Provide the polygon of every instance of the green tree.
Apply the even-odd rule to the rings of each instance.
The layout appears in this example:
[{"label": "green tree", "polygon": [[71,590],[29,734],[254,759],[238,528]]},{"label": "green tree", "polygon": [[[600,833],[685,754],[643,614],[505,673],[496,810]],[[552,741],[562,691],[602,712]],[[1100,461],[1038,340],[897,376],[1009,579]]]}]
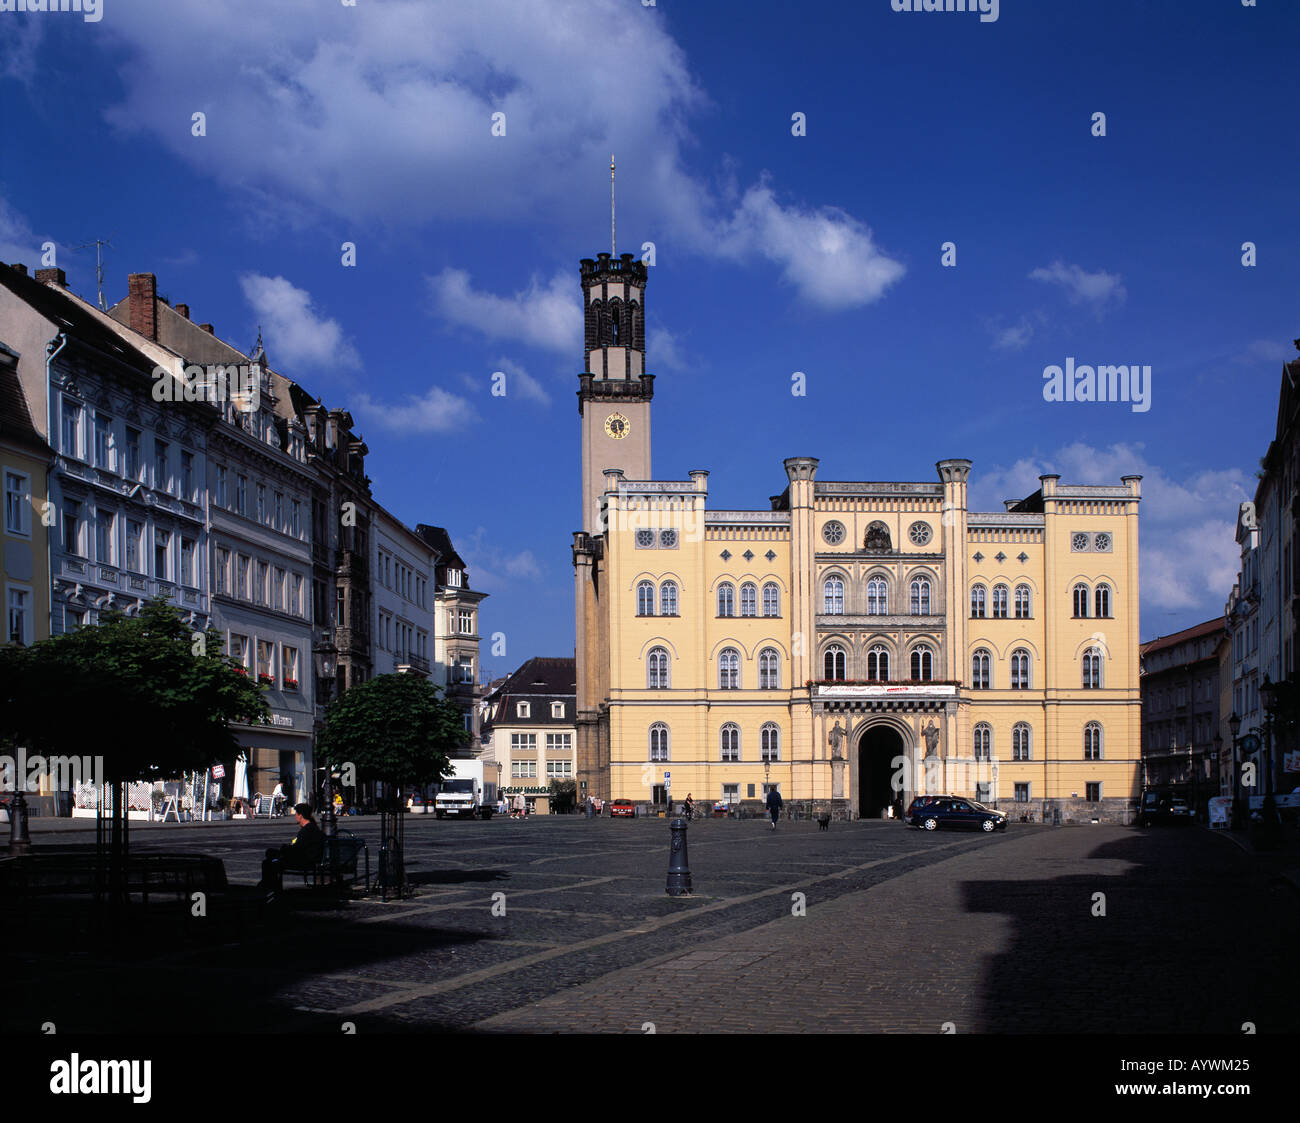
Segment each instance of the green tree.
[{"label": "green tree", "polygon": [[572,780],[564,780],[556,778],[552,778],[549,783],[550,802],[552,813],[559,814],[567,814],[571,812],[576,804],[576,782]]},{"label": "green tree", "polygon": [[218,631],[195,632],[167,600],[151,599],[134,618],[115,612],[104,613],[99,624],[30,645],[0,647],[0,738],[42,753],[102,757],[105,779],[112,783],[205,768],[238,749],[229,725],[233,722],[253,724],[264,721],[269,711],[261,690],[222,652],[223,638]]},{"label": "green tree", "polygon": [[461,710],[441,696],[439,688],[421,676],[407,673],[381,675],[351,687],[329,705],[325,725],[317,741],[317,752],[332,770],[350,762],[362,774],[392,785],[420,787],[440,780],[448,770],[451,754],[468,746],[471,736],[465,729]]}]

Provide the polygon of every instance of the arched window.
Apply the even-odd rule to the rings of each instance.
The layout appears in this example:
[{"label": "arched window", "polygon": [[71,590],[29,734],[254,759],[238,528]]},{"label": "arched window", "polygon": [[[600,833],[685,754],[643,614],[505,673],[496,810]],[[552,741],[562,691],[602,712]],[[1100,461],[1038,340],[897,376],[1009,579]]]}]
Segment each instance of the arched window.
[{"label": "arched window", "polygon": [[615,302],[611,307],[609,321],[608,342],[610,346],[618,346],[620,337],[620,332],[619,334],[621,305]]},{"label": "arched window", "polygon": [[867,581],[867,613],[871,615],[884,615],[888,613],[887,595],[888,589],[886,580],[878,577]]},{"label": "arched window", "polygon": [[761,728],[760,734],[761,740],[761,760],[765,762],[774,762],[780,760],[780,729],[775,723],[765,723]]},{"label": "arched window", "polygon": [[780,654],[775,648],[765,648],[759,654],[758,662],[759,666],[759,689],[780,689]]},{"label": "arched window", "polygon": [[738,726],[733,723],[728,723],[722,726],[720,733],[720,757],[723,762],[735,762],[740,760],[740,731]]},{"label": "arched window", "polygon": [[1025,584],[1019,584],[1015,590],[1015,616],[1019,619],[1026,619],[1031,617],[1032,611],[1031,588]]},{"label": "arched window", "polygon": [[678,616],[678,589],[675,581],[664,581],[660,588],[660,614],[666,616]]},{"label": "arched window", "polygon": [[1012,760],[1017,761],[1027,761],[1032,759],[1031,727],[1024,722],[1015,724],[1012,730]]},{"label": "arched window", "polygon": [[637,616],[654,616],[654,584],[648,580],[637,583]]},{"label": "arched window", "polygon": [[664,723],[656,722],[649,729],[649,760],[653,762],[669,762],[669,729]]},{"label": "arched window", "polygon": [[1007,618],[1008,614],[1009,588],[1004,584],[998,584],[993,587],[992,594],[992,618],[1003,619]]},{"label": "arched window", "polygon": [[647,658],[647,688],[652,689],[669,689],[669,658],[667,650],[657,646],[649,652]]},{"label": "arched window", "polygon": [[741,586],[740,593],[741,617],[753,617],[757,615],[757,586],[752,583],[746,583]]},{"label": "arched window", "polygon": [[1085,652],[1082,662],[1082,687],[1086,689],[1100,689],[1102,684],[1102,655],[1099,648],[1094,647]]},{"label": "arched window", "polygon": [[911,680],[916,681],[930,681],[932,677],[933,651],[928,645],[920,645],[911,652]]},{"label": "arched window", "polygon": [[844,581],[838,577],[827,578],[823,585],[824,599],[823,614],[844,614]]},{"label": "arched window", "polygon": [[1011,653],[1011,690],[1030,690],[1030,654],[1026,649],[1020,648]]},{"label": "arched window", "polygon": [[1102,729],[1099,723],[1094,721],[1084,726],[1084,759],[1090,761],[1098,761],[1103,759],[1102,750]]},{"label": "arched window", "polygon": [[989,651],[981,648],[976,650],[972,656],[972,689],[991,689],[991,655]]},{"label": "arched window", "polygon": [[915,578],[911,583],[911,614],[916,615],[927,615],[931,613],[931,584],[928,578]]},{"label": "arched window", "polygon": [[1100,617],[1111,617],[1111,590],[1109,584],[1101,583],[1095,588],[1095,616]]},{"label": "arched window", "polygon": [[762,595],[763,617],[780,617],[780,593],[779,586],[772,581],[763,586]]},{"label": "arched window", "polygon": [[971,589],[971,618],[984,618],[986,614],[986,601],[987,591],[985,586],[981,584],[974,584]]},{"label": "arched window", "polygon": [[867,679],[874,681],[889,681],[889,651],[882,645],[877,644],[870,648],[867,654]]},{"label": "arched window", "polygon": [[973,754],[975,760],[991,760],[991,726],[986,723],[978,723],[973,729]]},{"label": "arched window", "polygon": [[729,583],[723,583],[718,587],[717,598],[718,609],[717,616],[722,617],[735,617],[735,593],[734,586]]},{"label": "arched window", "polygon": [[732,648],[726,648],[718,656],[719,680],[719,689],[740,689],[740,657],[739,652]]},{"label": "arched window", "polygon": [[825,650],[824,657],[824,680],[844,680],[846,676],[846,656],[845,651],[840,645],[832,645]]},{"label": "arched window", "polygon": [[1077,618],[1087,618],[1088,612],[1089,588],[1084,582],[1074,585],[1073,592],[1073,615]]}]

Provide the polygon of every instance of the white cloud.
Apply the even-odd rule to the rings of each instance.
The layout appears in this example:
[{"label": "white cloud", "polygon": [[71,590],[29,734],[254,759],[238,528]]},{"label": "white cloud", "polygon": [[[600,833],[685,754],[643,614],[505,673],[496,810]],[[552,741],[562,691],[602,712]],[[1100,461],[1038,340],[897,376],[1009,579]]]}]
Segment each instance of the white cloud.
[{"label": "white cloud", "polygon": [[[1122,475],[1143,475],[1140,511],[1140,593],[1143,612],[1186,614],[1190,626],[1195,614],[1206,620],[1223,611],[1241,557],[1234,536],[1238,504],[1254,495],[1254,481],[1241,469],[1200,470],[1178,479],[1147,460],[1140,445],[1117,444],[1100,449],[1077,441],[1049,456],[1021,459],[1008,466],[972,471],[971,509],[1001,511],[1003,499],[1021,499],[1037,490],[1039,474],[1059,473],[1063,484],[1119,484]],[[1162,634],[1176,629],[1161,627]]]},{"label": "white cloud", "polygon": [[1067,265],[1058,259],[1047,267],[1034,268],[1028,276],[1032,279],[1058,285],[1066,290],[1071,304],[1086,304],[1099,311],[1110,301],[1123,302],[1126,292],[1120,275],[1099,271],[1090,273],[1077,265]]},{"label": "white cloud", "polygon": [[539,402],[544,405],[551,404],[551,397],[538,381],[528,374],[522,366],[505,357],[500,357],[496,363],[496,369],[506,375],[505,389],[507,398],[516,397]]},{"label": "white cloud", "polygon": [[354,347],[344,338],[342,328],[336,320],[321,317],[313,308],[310,293],[296,287],[283,276],[272,277],[256,274],[245,274],[239,279],[245,298],[260,318],[265,346],[272,367],[281,370],[306,367],[355,368],[360,367],[360,358]]},{"label": "white cloud", "polygon": [[1232,358],[1233,363],[1239,365],[1267,365],[1288,362],[1298,357],[1294,344],[1288,345],[1276,340],[1261,339],[1252,341],[1239,353]]},{"label": "white cloud", "polygon": [[542,580],[542,570],[531,550],[525,549],[511,552],[488,541],[486,528],[478,526],[473,533],[458,540],[457,548],[470,570],[475,588],[488,592],[499,592],[521,582],[532,582]]},{"label": "white cloud", "polygon": [[464,427],[477,419],[477,414],[469,401],[433,385],[423,396],[408,395],[403,402],[397,404],[377,402],[366,394],[357,394],[351,411],[381,428],[400,434],[463,432]]},{"label": "white cloud", "polygon": [[40,238],[34,233],[25,218],[4,198],[0,196],[0,261],[6,264],[19,263],[27,265],[30,270],[38,267],[42,242],[48,240]]},{"label": "white cloud", "polygon": [[435,312],[449,323],[473,329],[490,338],[514,340],[545,349],[576,356],[582,353],[582,309],[575,278],[570,274],[558,274],[545,286],[534,277],[527,288],[505,298],[473,288],[469,275],[462,270],[448,268],[428,280]]},{"label": "white cloud", "polygon": [[654,326],[647,328],[647,353],[646,357],[647,369],[652,374],[658,369],[681,371],[687,369],[687,362],[682,350],[680,338],[674,333],[665,328]]},{"label": "white cloud", "polygon": [[1025,349],[1033,335],[1033,328],[1027,319],[1022,318],[1017,324],[1003,328],[992,327],[994,335],[993,347],[997,350],[1010,351],[1019,351]]},{"label": "white cloud", "polygon": [[[492,0],[463,4],[395,0],[354,8],[312,0],[223,0],[222,4],[172,3],[162,21],[145,5],[120,4],[103,29],[123,51],[122,97],[105,115],[123,133],[146,134],[202,174],[243,194],[249,222],[301,223],[312,211],[391,228],[480,219],[550,231],[569,245],[606,206],[608,154],[618,153],[620,213],[637,216],[632,245],[654,240],[661,251],[771,261],[805,301],[827,309],[849,308],[878,300],[904,269],[878,249],[863,222],[835,208],[778,204],[765,181],[742,191],[713,185],[716,168],[690,169],[685,156],[695,148],[687,121],[709,105],[662,13],[620,0],[549,0],[544,5]],[[208,114],[207,134],[199,141],[177,123],[176,106]],[[493,136],[493,117],[504,113],[505,135]],[[194,43],[202,43],[204,65],[193,66]]]},{"label": "white cloud", "polygon": [[885,254],[874,242],[871,230],[838,208],[807,210],[779,205],[766,183],[748,189],[731,219],[721,229],[717,252],[741,261],[761,256],[779,265],[786,281],[794,285],[803,299],[828,311],[858,306],[879,300],[888,288],[903,276],[906,267]]}]

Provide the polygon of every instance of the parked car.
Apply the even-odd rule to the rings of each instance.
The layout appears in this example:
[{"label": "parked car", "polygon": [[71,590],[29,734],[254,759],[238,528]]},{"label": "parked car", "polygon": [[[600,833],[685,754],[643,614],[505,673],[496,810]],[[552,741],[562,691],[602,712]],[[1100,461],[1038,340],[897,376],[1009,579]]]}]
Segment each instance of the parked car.
[{"label": "parked car", "polygon": [[1152,789],[1143,792],[1138,817],[1139,825],[1143,827],[1155,825],[1186,825],[1192,821],[1191,811],[1186,801],[1165,790]]},{"label": "parked car", "polygon": [[629,799],[615,799],[610,805],[610,813],[611,817],[635,817],[635,804]]},{"label": "parked car", "polygon": [[910,806],[906,820],[909,825],[931,832],[941,827],[955,827],[981,830],[987,832],[1006,828],[1008,819],[1005,813],[994,810],[974,801],[959,797],[945,796],[929,796],[916,798]]}]

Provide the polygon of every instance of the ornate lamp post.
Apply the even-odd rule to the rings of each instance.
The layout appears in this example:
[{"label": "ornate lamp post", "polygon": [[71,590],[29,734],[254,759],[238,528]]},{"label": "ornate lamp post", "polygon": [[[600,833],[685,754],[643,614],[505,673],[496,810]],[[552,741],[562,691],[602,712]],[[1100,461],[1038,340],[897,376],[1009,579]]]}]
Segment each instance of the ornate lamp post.
[{"label": "ornate lamp post", "polygon": [[[318,705],[324,707],[328,705],[334,682],[334,664],[331,657],[333,652],[331,647],[318,647],[313,651],[317,672]],[[326,762],[322,797],[325,805],[322,814],[322,820],[327,838],[334,839],[337,835],[337,822],[334,808],[331,770],[328,762]]]},{"label": "ornate lamp post", "polygon": [[1266,801],[1274,792],[1272,747],[1279,703],[1279,684],[1272,683],[1266,675],[1259,689],[1260,697],[1265,710],[1265,764],[1266,774],[1264,793]]}]

